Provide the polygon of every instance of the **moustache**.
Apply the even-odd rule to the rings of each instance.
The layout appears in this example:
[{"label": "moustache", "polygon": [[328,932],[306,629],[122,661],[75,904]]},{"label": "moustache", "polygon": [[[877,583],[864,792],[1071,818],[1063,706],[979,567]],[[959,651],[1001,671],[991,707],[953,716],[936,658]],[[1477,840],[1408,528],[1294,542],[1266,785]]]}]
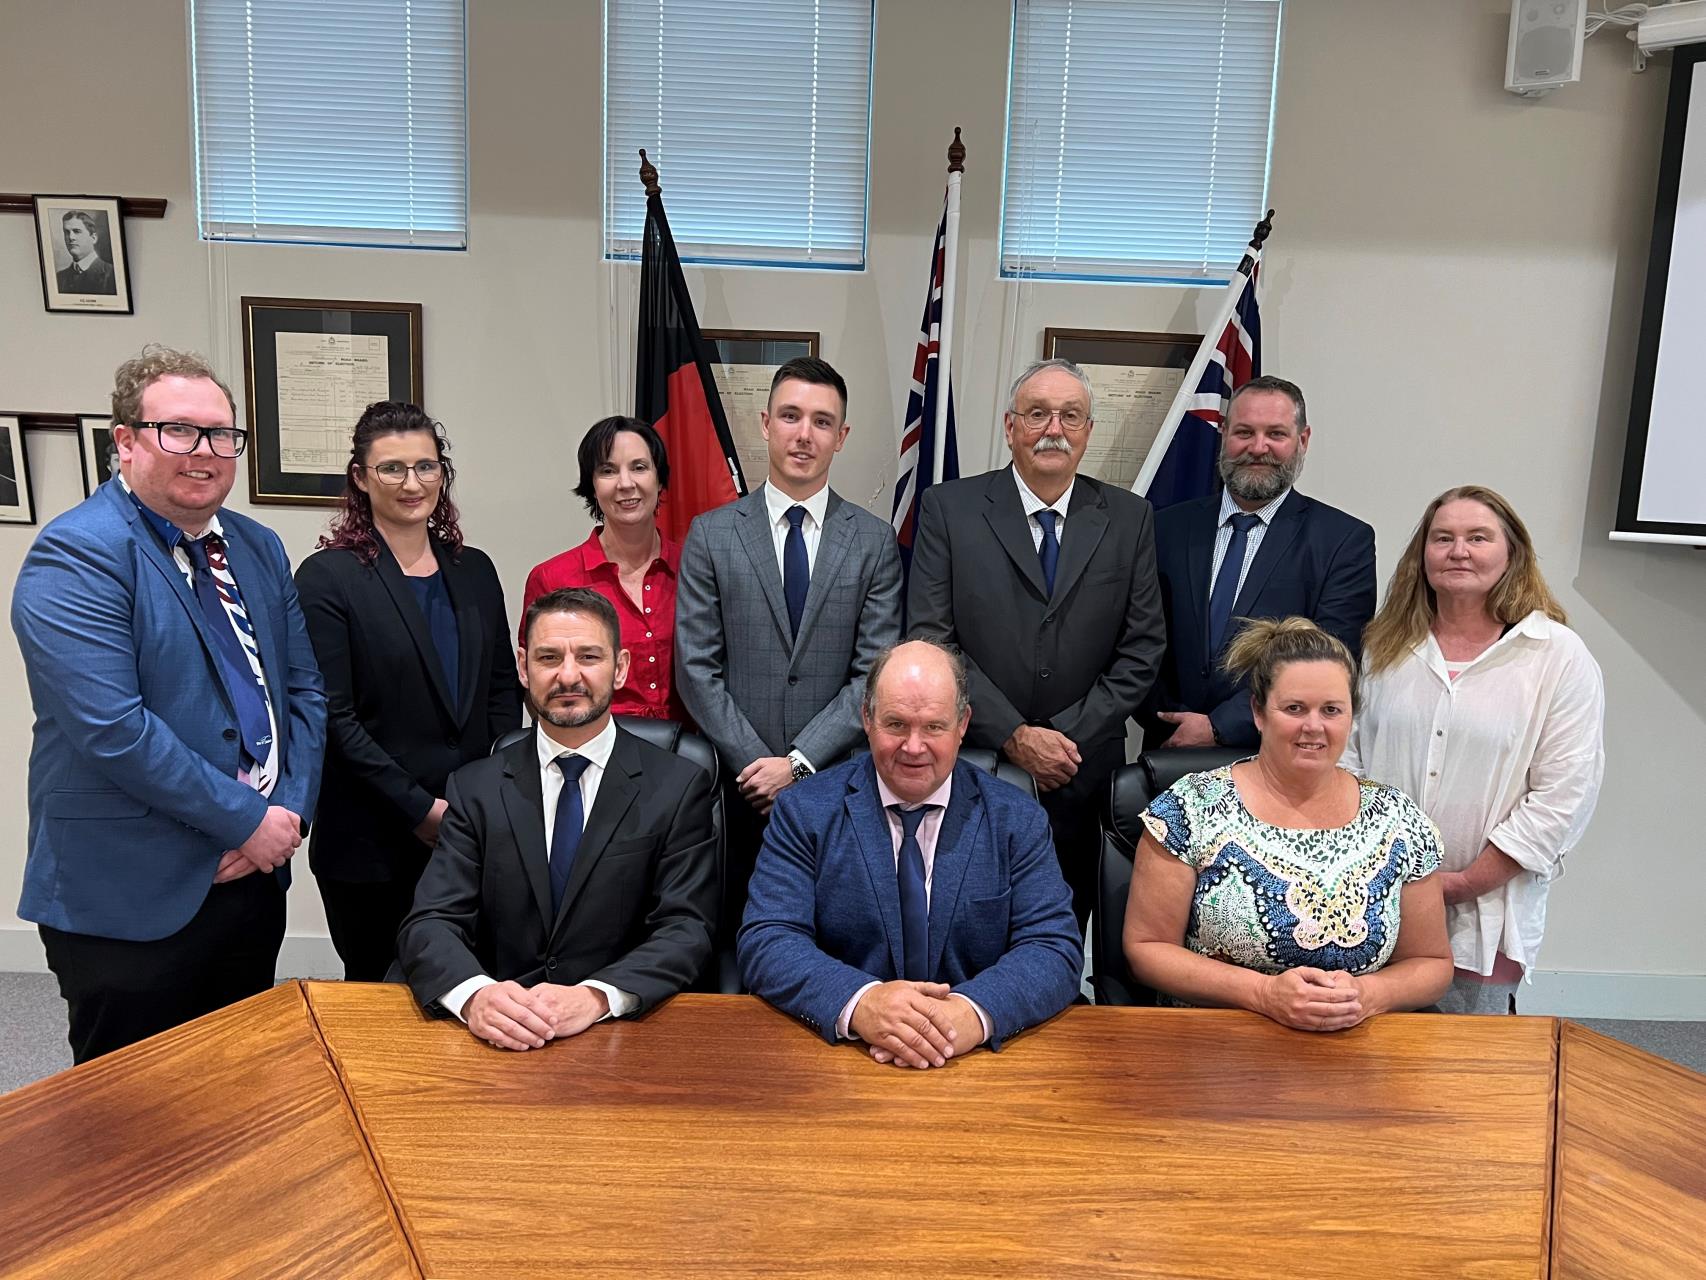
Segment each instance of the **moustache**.
[{"label": "moustache", "polygon": [[1032,451],[1034,456],[1049,452],[1058,452],[1070,454],[1071,447],[1065,436],[1042,436],[1032,445]]},{"label": "moustache", "polygon": [[547,694],[547,701],[564,696],[573,696],[590,697],[590,692],[584,684],[578,683],[570,686],[554,685]]}]

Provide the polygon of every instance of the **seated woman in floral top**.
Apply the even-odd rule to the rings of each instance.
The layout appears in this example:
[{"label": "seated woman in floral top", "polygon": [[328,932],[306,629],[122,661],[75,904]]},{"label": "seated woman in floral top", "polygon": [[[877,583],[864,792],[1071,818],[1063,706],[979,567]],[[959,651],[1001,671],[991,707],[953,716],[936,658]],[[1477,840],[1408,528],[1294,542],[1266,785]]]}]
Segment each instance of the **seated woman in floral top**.
[{"label": "seated woman in floral top", "polygon": [[1186,776],[1150,804],[1136,856],[1124,932],[1124,949],[1135,976],[1175,1003],[1250,1009],[1296,1029],[1323,1031],[1346,1029],[1379,1012],[1427,1007],[1449,987],[1453,970],[1439,879],[1440,843],[1434,824],[1403,792],[1338,769],[1354,711],[1355,663],[1345,646],[1305,618],[1249,621],[1225,653],[1227,670],[1247,676],[1261,742],[1256,756],[1221,769]]}]

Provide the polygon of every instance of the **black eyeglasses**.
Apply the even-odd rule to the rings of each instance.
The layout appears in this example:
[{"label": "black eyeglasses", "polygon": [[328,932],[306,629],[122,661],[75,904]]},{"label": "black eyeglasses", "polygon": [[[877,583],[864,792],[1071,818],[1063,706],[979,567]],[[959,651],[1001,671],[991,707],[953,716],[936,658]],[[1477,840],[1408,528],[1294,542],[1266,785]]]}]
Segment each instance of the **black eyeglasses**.
[{"label": "black eyeglasses", "polygon": [[411,470],[423,487],[430,487],[441,482],[446,472],[446,466],[435,460],[422,460],[410,465],[395,460],[373,465],[364,465],[364,469],[377,475],[382,482],[391,486],[400,486],[406,482]]},{"label": "black eyeglasses", "polygon": [[176,454],[190,454],[195,452],[202,440],[206,440],[213,455],[223,458],[236,458],[244,452],[248,436],[248,431],[229,427],[206,427],[188,423],[167,421],[163,422],[136,422],[128,424],[133,430],[148,429],[156,430],[160,445],[164,451]]}]

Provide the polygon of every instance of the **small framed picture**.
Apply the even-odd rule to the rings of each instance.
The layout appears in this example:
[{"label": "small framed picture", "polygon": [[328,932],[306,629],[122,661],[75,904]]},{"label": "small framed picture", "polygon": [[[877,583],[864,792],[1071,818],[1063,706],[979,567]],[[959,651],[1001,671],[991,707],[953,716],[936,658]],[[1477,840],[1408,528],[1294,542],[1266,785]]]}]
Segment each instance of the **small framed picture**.
[{"label": "small framed picture", "polygon": [[34,525],[35,516],[28,461],[23,430],[18,415],[0,415],[0,522]]},{"label": "small framed picture", "polygon": [[83,482],[86,496],[92,495],[97,488],[119,472],[117,448],[113,440],[111,419],[108,415],[78,415],[79,437],[83,467]]},{"label": "small framed picture", "polygon": [[48,312],[130,314],[134,313],[119,198],[102,196],[35,195],[33,201],[45,306]]}]

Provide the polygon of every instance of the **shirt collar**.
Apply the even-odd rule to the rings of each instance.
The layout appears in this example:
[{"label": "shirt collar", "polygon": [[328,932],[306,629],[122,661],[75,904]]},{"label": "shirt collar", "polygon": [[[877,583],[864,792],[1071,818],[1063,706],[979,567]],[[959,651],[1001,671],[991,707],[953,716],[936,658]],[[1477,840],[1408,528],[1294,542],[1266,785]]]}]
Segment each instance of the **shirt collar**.
[{"label": "shirt collar", "polygon": [[[1292,491],[1288,488],[1255,512],[1248,513],[1255,515],[1264,526],[1271,524],[1274,516]],[[1228,490],[1223,488],[1217,528],[1226,525],[1234,514],[1242,513],[1243,509],[1236,502]]]},{"label": "shirt collar", "polygon": [[601,770],[606,769],[615,743],[616,729],[614,718],[610,716],[597,736],[576,748],[565,747],[552,739],[536,726],[535,737],[537,757],[542,771],[550,770],[558,757],[566,753],[576,754],[584,757]]},{"label": "shirt collar", "polygon": [[[180,542],[198,541],[198,535],[193,535],[177,526],[145,505],[137,496],[121,473],[117,477],[120,486],[136,507],[141,515],[158,536],[168,552],[174,551]],[[210,534],[223,538],[223,532],[217,513],[210,518],[207,528],[201,536]]]},{"label": "shirt collar", "polygon": [[[587,539],[578,549],[581,559],[583,572],[589,573],[608,565],[612,572],[619,572],[603,551],[600,533],[602,526],[595,526]],[[659,553],[652,562],[653,567],[661,567],[673,577],[676,573],[676,564],[671,561],[676,548],[669,538],[659,533]],[[678,562],[679,554],[674,554],[673,559]]]},{"label": "shirt collar", "polygon": [[767,481],[764,486],[766,506],[770,522],[774,526],[784,521],[787,511],[794,505],[803,506],[814,525],[819,529],[823,527],[830,487],[826,484],[808,499],[798,502]]},{"label": "shirt collar", "polygon": [[[939,806],[945,811],[950,799],[953,779],[952,770],[949,775],[938,788],[920,803],[926,806],[932,805]],[[883,779],[881,772],[877,769],[876,774],[879,797],[885,810],[894,805],[900,805],[904,808],[918,807],[901,800]]]},{"label": "shirt collar", "polygon": [[1045,509],[1052,509],[1063,518],[1067,516],[1076,483],[1076,476],[1069,483],[1066,489],[1054,503],[1046,503],[1030,489],[1015,466],[1011,469],[1025,514],[1028,518]]}]

